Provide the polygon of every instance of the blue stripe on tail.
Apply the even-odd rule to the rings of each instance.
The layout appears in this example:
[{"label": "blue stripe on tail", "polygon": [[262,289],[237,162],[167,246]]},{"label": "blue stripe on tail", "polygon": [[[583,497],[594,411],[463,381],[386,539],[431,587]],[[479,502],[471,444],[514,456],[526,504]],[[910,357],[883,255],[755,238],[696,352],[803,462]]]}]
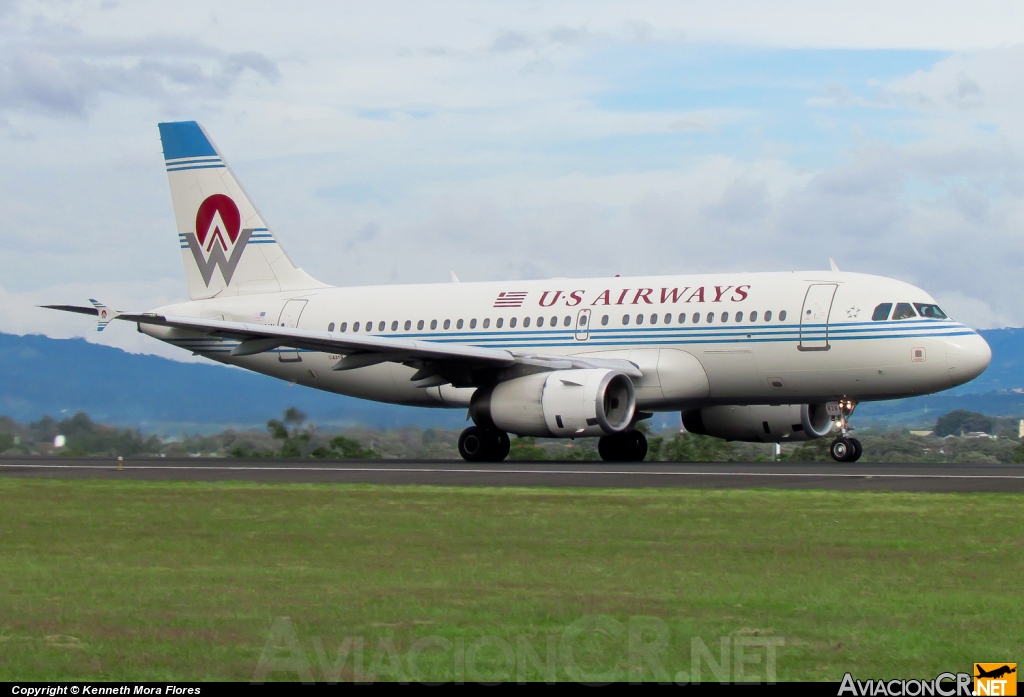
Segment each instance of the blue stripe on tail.
[{"label": "blue stripe on tail", "polygon": [[197,122],[193,121],[186,121],[182,122],[158,123],[165,160],[175,160],[183,158],[191,158],[217,156],[217,152]]}]

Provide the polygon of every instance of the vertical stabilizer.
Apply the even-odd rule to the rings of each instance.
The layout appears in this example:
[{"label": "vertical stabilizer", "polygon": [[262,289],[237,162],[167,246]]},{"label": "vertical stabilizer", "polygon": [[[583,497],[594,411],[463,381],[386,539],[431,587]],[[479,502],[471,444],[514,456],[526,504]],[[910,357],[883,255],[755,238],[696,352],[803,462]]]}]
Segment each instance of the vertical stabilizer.
[{"label": "vertical stabilizer", "polygon": [[298,290],[326,286],[294,266],[202,127],[195,121],[159,123],[159,128],[190,297],[194,300],[216,296]]}]

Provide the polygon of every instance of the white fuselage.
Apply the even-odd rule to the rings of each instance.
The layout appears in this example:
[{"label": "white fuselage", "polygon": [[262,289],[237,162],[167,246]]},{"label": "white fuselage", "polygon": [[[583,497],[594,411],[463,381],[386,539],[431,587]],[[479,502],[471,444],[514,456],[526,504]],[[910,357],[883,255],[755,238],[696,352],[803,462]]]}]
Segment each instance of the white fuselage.
[{"label": "white fuselage", "polygon": [[[863,401],[895,398],[941,391],[973,379],[987,367],[992,353],[978,333],[952,320],[916,317],[872,321],[873,310],[881,303],[935,304],[927,293],[909,284],[883,277],[841,272],[791,272],[671,276],[318,288],[314,290],[215,297],[162,308],[155,312],[191,317],[502,348],[513,352],[624,358],[636,364],[645,374],[636,384],[637,408],[647,411],[668,411],[722,404],[797,404],[843,399]],[[140,331],[207,357],[303,385],[360,398],[407,405],[466,407],[474,388],[417,387],[409,380],[416,370],[394,362],[350,370],[334,371],[341,355],[281,349],[246,357],[229,356],[237,341],[142,324]]]}]

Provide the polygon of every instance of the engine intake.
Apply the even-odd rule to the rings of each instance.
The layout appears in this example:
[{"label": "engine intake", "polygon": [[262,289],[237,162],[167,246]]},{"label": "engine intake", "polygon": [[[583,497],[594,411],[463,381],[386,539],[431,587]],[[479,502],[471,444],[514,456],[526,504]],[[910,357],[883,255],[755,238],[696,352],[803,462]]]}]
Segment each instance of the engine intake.
[{"label": "engine intake", "polygon": [[803,404],[799,405],[757,405],[719,406],[681,412],[683,425],[688,432],[732,440],[751,442],[777,442],[811,440],[827,436],[832,431],[832,419],[827,409],[827,404]]},{"label": "engine intake", "polygon": [[489,389],[477,389],[470,406],[470,414],[477,426],[493,428],[523,436],[556,437],[598,436],[626,431],[632,423],[636,404],[634,387],[629,377],[614,370],[600,369],[576,369],[534,374],[502,382]]}]

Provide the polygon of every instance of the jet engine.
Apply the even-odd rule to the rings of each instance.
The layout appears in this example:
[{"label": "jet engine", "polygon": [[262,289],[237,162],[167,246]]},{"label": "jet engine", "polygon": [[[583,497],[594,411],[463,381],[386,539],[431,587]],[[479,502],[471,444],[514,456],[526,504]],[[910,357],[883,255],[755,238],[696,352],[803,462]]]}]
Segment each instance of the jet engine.
[{"label": "jet engine", "polygon": [[765,442],[786,442],[818,439],[827,435],[832,431],[832,418],[827,404],[786,405],[764,405],[718,406],[681,412],[683,425],[688,432],[722,438],[730,441]]},{"label": "jet engine", "polygon": [[470,406],[470,413],[476,425],[526,436],[551,437],[599,436],[626,431],[631,425],[636,405],[634,387],[629,377],[622,373],[607,369],[573,369],[534,374],[502,382],[491,388],[476,390]]}]

